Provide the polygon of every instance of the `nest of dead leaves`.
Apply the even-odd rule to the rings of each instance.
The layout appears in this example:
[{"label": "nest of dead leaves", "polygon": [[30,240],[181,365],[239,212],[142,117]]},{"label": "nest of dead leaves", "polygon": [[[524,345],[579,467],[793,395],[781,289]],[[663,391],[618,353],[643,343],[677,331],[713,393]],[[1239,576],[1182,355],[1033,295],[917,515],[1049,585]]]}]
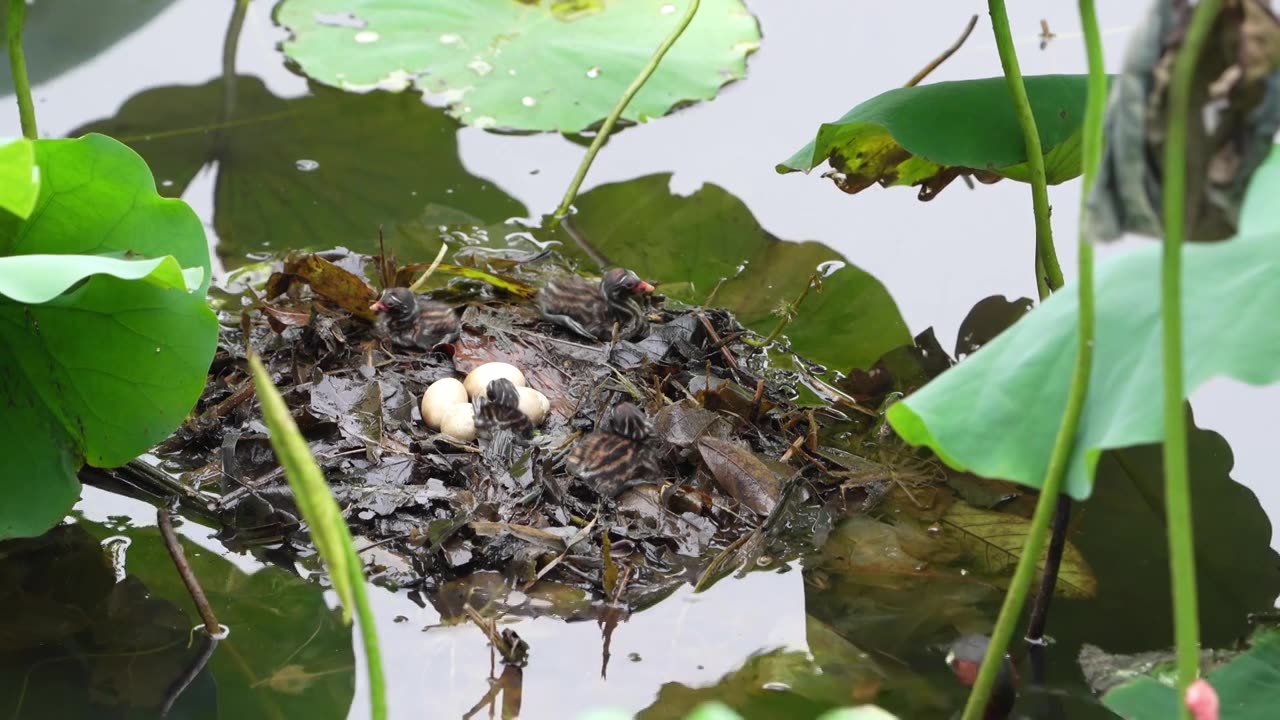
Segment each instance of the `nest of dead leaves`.
[{"label": "nest of dead leaves", "polygon": [[[456,342],[432,352],[405,352],[373,336],[369,307],[377,284],[408,286],[423,268],[339,251],[289,257],[259,292],[245,287],[225,295],[221,340],[205,393],[190,421],[156,452],[187,489],[204,499],[222,526],[220,536],[230,547],[307,547],[304,527],[267,438],[245,363],[250,347],[263,358],[336,494],[375,580],[416,590],[445,605],[452,595],[499,595],[485,584],[535,595],[540,587],[574,588],[601,604],[635,609],[651,604],[686,582],[704,587],[730,572],[773,567],[796,555],[853,505],[868,507],[898,478],[851,448],[885,436],[879,416],[817,377],[819,369],[780,348],[760,349],[745,342],[748,334],[727,312],[654,301],[647,336],[634,342],[588,343],[541,319],[531,301],[538,285],[564,268],[542,258],[439,266],[429,295],[462,309],[462,333]],[[419,400],[427,385],[493,360],[515,364],[550,401],[551,411],[534,444],[499,459],[428,429],[420,419]],[[615,499],[601,498],[565,472],[567,451],[615,405],[628,400],[644,410],[653,429],[650,441],[658,470],[654,482],[630,489]]]}]

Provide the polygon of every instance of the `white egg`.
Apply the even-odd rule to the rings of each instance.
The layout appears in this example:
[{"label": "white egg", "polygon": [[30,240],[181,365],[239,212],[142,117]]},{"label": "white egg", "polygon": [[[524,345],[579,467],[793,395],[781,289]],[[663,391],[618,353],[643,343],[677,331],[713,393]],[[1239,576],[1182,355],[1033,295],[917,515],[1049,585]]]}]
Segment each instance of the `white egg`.
[{"label": "white egg", "polygon": [[483,396],[489,383],[496,379],[505,378],[511,381],[517,388],[526,386],[526,380],[521,370],[510,364],[501,362],[490,362],[478,366],[469,373],[464,381],[464,386],[472,399]]},{"label": "white egg", "polygon": [[446,411],[441,423],[440,432],[456,440],[467,442],[474,440],[476,435],[474,408],[470,402],[462,402],[453,406]]},{"label": "white egg", "polygon": [[548,397],[537,390],[526,387],[517,388],[519,396],[519,410],[528,417],[535,427],[542,424],[550,408]]},{"label": "white egg", "polygon": [[463,383],[453,378],[444,378],[433,383],[429,386],[422,397],[420,408],[423,420],[427,426],[434,430],[439,430],[443,419],[447,411],[457,404],[468,402],[469,398]]}]

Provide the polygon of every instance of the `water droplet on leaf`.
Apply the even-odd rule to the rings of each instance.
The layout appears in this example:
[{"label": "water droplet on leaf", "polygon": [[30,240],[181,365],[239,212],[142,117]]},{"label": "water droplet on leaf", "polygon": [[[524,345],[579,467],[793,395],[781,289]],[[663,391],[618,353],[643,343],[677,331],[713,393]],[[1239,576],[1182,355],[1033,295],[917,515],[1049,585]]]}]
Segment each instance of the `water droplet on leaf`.
[{"label": "water droplet on leaf", "polygon": [[460,36],[450,33],[439,36],[439,40],[442,44],[449,45],[455,44],[461,40]]},{"label": "water droplet on leaf", "polygon": [[662,15],[668,15],[674,13],[676,8],[673,4],[668,3],[663,5],[660,10]]},{"label": "water droplet on leaf", "polygon": [[601,71],[599,67],[592,67],[586,72],[586,76],[593,79],[599,76]]},{"label": "water droplet on leaf", "polygon": [[298,171],[305,172],[310,172],[319,168],[319,162],[311,159],[300,159],[295,162],[295,166]]},{"label": "water droplet on leaf", "polygon": [[537,103],[536,99],[530,96],[526,96],[521,100],[522,104],[526,107],[534,107]]},{"label": "water droplet on leaf", "polygon": [[361,31],[355,35],[355,42],[364,44],[378,41],[380,37],[378,33],[374,31]]}]

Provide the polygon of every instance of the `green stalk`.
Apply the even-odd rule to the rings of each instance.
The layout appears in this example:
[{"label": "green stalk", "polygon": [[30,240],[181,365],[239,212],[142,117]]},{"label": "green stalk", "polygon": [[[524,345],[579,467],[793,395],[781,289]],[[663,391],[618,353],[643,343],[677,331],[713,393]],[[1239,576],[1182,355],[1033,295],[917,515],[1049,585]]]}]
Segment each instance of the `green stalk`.
[{"label": "green stalk", "polygon": [[387,716],[386,690],[379,644],[360,559],[356,553],[349,529],[322,471],[297,426],[285,401],[270,379],[270,374],[257,355],[251,353],[248,358],[264,420],[268,428],[270,443],[282,467],[298,507],[307,523],[312,541],[329,573],[332,587],[342,604],[344,622],[350,623],[353,614],[358,617],[370,686],[370,718],[384,720]]},{"label": "green stalk", "polygon": [[1186,146],[1191,87],[1196,63],[1220,9],[1221,0],[1201,0],[1196,8],[1182,46],[1175,57],[1170,84],[1164,156],[1163,214],[1162,289],[1164,455],[1167,534],[1169,544],[1174,612],[1178,698],[1180,718],[1190,718],[1190,711],[1181,700],[1199,674],[1199,639],[1197,594],[1185,427],[1181,290],[1181,250],[1185,228]]},{"label": "green stalk", "polygon": [[10,0],[6,27],[7,31],[6,36],[15,94],[18,102],[21,127],[25,138],[32,140],[38,139],[38,134],[33,103],[22,42],[22,32],[26,7],[25,0]]},{"label": "green stalk", "polygon": [[597,154],[611,133],[618,119],[635,95],[654,72],[667,52],[676,42],[691,22],[699,7],[701,0],[692,0],[685,14],[670,34],[656,50],[648,62],[626,90],[605,120],[592,142],[562,200],[553,215],[552,222],[557,223],[569,213],[570,208],[585,177]]},{"label": "green stalk", "polygon": [[1023,133],[1031,183],[1036,232],[1037,284],[1042,300],[1052,291],[1061,288],[1064,282],[1054,246],[1050,221],[1050,206],[1048,201],[1046,173],[1042,148],[1037,127],[1026,92],[1010,29],[1008,17],[1003,0],[987,0],[1002,68],[1009,87],[1018,120]]},{"label": "green stalk", "polygon": [[1102,130],[1107,88],[1099,29],[1093,0],[1078,0],[1088,61],[1088,91],[1083,130],[1082,160],[1083,164],[1080,234],[1078,240],[1079,282],[1079,321],[1075,362],[1066,406],[1024,547],[1006,595],[988,648],[964,711],[963,720],[979,720],[983,716],[994,681],[1018,621],[1041,554],[1044,548],[1048,528],[1055,511],[1087,393],[1093,357],[1094,322],[1094,264],[1092,240],[1085,235],[1085,204],[1096,177],[1102,154]]}]

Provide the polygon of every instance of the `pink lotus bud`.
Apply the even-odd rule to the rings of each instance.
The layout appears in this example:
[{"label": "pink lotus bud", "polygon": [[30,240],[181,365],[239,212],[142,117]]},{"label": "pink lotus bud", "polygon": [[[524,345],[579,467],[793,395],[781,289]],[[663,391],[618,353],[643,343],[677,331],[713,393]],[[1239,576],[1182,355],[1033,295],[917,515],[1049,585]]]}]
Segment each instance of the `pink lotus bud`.
[{"label": "pink lotus bud", "polygon": [[1185,697],[1186,706],[1190,709],[1195,720],[1219,720],[1219,699],[1216,692],[1206,679],[1198,679],[1188,687]]}]

